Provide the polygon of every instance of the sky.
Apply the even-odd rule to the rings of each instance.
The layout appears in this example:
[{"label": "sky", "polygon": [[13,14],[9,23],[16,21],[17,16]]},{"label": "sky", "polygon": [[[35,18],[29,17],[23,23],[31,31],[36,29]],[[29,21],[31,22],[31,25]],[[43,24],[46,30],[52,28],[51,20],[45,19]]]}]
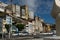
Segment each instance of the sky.
[{"label": "sky", "polygon": [[[37,16],[43,19],[45,22],[46,23],[54,24],[55,23],[55,19],[51,16],[51,12],[53,5],[54,0],[16,0],[18,1],[14,0],[13,1],[12,0],[13,4],[22,5],[28,5],[29,9],[29,10],[34,12],[35,16]],[[1,1],[5,3],[12,3],[7,0],[0,0]]]}]

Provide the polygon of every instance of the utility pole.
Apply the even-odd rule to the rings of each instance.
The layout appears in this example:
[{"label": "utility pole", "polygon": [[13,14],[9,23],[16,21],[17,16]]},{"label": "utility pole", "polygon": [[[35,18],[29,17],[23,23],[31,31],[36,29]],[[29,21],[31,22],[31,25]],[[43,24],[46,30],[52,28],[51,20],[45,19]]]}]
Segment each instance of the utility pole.
[{"label": "utility pole", "polygon": [[[9,38],[11,38],[12,34],[11,36],[12,32],[11,29],[12,31],[12,16],[11,18],[11,22],[10,27],[11,25],[9,33]],[[12,14],[10,15],[13,15],[12,4],[12,0],[8,0],[11,2],[11,8]]]}]

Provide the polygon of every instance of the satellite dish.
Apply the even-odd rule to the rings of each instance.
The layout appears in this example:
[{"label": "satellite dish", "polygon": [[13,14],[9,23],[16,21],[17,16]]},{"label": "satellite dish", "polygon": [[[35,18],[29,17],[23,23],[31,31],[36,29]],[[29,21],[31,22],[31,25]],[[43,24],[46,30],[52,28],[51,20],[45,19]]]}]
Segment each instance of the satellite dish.
[{"label": "satellite dish", "polygon": [[56,5],[59,7],[60,7],[60,0],[55,0]]}]

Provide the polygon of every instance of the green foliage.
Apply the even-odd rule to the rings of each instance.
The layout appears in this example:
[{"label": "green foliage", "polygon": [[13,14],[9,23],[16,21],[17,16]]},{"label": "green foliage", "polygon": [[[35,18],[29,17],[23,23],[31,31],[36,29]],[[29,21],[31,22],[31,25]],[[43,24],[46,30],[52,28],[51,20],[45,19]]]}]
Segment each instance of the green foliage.
[{"label": "green foliage", "polygon": [[9,24],[5,24],[5,27],[9,33],[10,25]]},{"label": "green foliage", "polygon": [[17,24],[16,26],[20,32],[21,31],[23,30],[25,25],[23,24]]}]

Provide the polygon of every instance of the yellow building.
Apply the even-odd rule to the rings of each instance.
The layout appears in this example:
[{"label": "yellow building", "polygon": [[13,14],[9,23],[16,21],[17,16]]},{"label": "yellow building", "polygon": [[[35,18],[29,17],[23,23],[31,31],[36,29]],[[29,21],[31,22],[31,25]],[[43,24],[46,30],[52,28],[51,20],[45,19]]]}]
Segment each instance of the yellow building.
[{"label": "yellow building", "polygon": [[51,32],[51,25],[50,24],[46,24],[47,26],[47,32]]}]

